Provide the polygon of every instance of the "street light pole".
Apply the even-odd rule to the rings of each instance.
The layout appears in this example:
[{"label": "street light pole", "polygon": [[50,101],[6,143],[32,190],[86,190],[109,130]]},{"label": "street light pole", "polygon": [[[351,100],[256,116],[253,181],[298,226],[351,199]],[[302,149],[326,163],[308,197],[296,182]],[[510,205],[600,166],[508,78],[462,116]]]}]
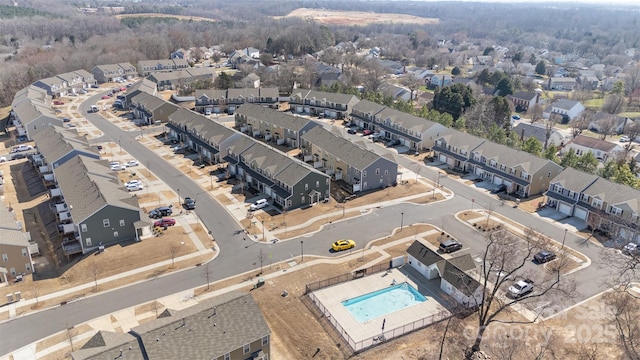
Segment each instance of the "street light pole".
[{"label": "street light pole", "polygon": [[118,141],[119,149],[119,153],[122,153],[121,142],[121,138],[119,138]]},{"label": "street light pole", "polygon": [[181,202],[180,192],[179,188],[175,189],[177,190],[178,198],[179,198],[178,201],[179,199],[178,204],[182,203]]},{"label": "street light pole", "polygon": [[265,233],[264,220],[261,221],[262,225],[262,233],[263,231],[262,241],[265,241]]},{"label": "street light pole", "polygon": [[303,242],[302,240],[300,241],[301,245],[301,262],[305,261],[304,260]]},{"label": "street light pole", "polygon": [[401,227],[400,231],[402,231],[403,227],[403,220],[404,212],[401,212]]}]

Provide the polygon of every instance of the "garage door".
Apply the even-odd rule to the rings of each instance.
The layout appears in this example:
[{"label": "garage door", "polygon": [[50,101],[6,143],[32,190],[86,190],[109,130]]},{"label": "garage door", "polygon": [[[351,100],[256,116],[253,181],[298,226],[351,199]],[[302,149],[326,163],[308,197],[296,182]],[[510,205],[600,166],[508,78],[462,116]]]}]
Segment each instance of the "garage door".
[{"label": "garage door", "polygon": [[483,176],[484,172],[483,169],[482,169],[478,167],[477,169],[476,167],[475,174],[478,176]]},{"label": "garage door", "polygon": [[587,218],[587,211],[583,209],[579,208],[576,207],[574,211],[574,216],[582,220],[586,220]]},{"label": "garage door", "polygon": [[511,190],[512,182],[510,181],[504,180],[503,183],[507,188],[510,192]]},{"label": "garage door", "polygon": [[446,163],[447,159],[446,155],[442,154],[440,154],[439,157],[439,161]]},{"label": "garage door", "polygon": [[494,176],[493,180],[493,184],[498,185],[504,184],[503,183],[503,179],[499,177],[495,176]]},{"label": "garage door", "polygon": [[571,215],[571,206],[561,203],[559,206],[559,212],[560,212],[567,215]]}]

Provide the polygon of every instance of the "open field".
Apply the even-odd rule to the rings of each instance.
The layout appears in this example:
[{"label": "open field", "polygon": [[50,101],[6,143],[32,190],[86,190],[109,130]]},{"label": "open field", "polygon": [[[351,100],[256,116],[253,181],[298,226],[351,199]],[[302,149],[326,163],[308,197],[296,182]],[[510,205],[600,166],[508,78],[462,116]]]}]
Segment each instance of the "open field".
[{"label": "open field", "polygon": [[426,18],[402,14],[394,14],[366,12],[344,11],[335,11],[320,9],[314,9],[300,8],[293,11],[284,17],[298,17],[308,19],[312,19],[320,23],[336,25],[364,25],[376,23],[382,23],[386,24],[393,23],[418,24],[436,24],[440,21],[436,18]]},{"label": "open field", "polygon": [[157,13],[142,13],[138,14],[121,14],[114,16],[119,19],[126,18],[174,18],[178,20],[189,21],[205,21],[214,22],[218,20],[213,19],[195,16],[188,16],[167,14]]}]

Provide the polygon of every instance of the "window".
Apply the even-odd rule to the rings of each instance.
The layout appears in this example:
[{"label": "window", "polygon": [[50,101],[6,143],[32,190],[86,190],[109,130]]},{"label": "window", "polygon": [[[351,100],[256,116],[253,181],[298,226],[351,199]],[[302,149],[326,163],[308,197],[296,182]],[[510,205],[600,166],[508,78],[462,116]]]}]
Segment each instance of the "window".
[{"label": "window", "polygon": [[250,352],[250,344],[244,344],[243,347],[243,354],[246,354]]},{"label": "window", "polygon": [[269,336],[267,335],[268,336],[264,336],[262,339],[262,346],[264,346],[268,344],[269,342]]},{"label": "window", "polygon": [[123,219],[119,220],[119,223],[120,227],[124,227],[125,225],[125,221],[126,220]]},{"label": "window", "polygon": [[114,231],[113,235],[114,233],[114,238],[117,238],[119,234],[118,231]]},{"label": "window", "polygon": [[381,177],[379,180],[380,185],[381,184],[383,184],[383,180]]},{"label": "window", "polygon": [[316,181],[316,188],[319,188],[319,181]]},{"label": "window", "polygon": [[304,196],[301,197],[301,202],[302,204],[306,203],[306,197]]},{"label": "window", "polygon": [[611,213],[618,216],[622,214],[622,209],[615,207],[611,207],[610,212]]},{"label": "window", "polygon": [[108,227],[110,226],[110,222],[109,219],[103,219],[103,225],[104,227]]},{"label": "window", "polygon": [[376,168],[375,173],[375,175],[380,175],[380,169],[378,168]]},{"label": "window", "polygon": [[8,255],[6,254],[2,254],[2,258],[3,262],[6,262],[4,263],[8,262]]},{"label": "window", "polygon": [[92,241],[91,238],[86,238],[85,241],[87,246],[91,246],[92,245]]},{"label": "window", "polygon": [[231,356],[230,358],[230,353],[226,353],[224,356],[224,360],[230,360]]},{"label": "window", "polygon": [[22,256],[25,257],[28,255],[27,250],[26,248],[22,248],[21,251],[22,249]]},{"label": "window", "polygon": [[15,268],[11,268],[10,271],[11,274],[14,278],[16,275],[16,273]]},{"label": "window", "polygon": [[597,208],[601,208],[602,206],[602,200],[598,199],[594,199],[592,205]]},{"label": "window", "polygon": [[364,182],[363,185],[363,189],[367,189],[367,182]]},{"label": "window", "polygon": [[27,264],[26,262],[25,267],[26,272],[31,272],[31,266],[28,262]]},{"label": "window", "polygon": [[305,190],[308,190],[309,188],[308,182],[306,185],[305,183]]},{"label": "window", "polygon": [[389,174],[389,170],[385,170],[384,173],[385,176],[388,176]]},{"label": "window", "polygon": [[362,175],[363,177],[367,177],[367,172],[365,169],[363,172],[362,170]]}]

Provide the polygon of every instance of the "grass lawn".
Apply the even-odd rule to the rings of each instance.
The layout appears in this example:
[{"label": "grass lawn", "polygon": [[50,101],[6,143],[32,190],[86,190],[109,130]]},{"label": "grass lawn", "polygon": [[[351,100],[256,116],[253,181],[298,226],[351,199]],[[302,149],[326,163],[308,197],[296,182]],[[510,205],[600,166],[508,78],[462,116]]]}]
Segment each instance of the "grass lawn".
[{"label": "grass lawn", "polygon": [[597,110],[601,109],[605,99],[603,98],[596,98],[588,100],[587,100],[583,102],[583,104],[586,108],[594,110]]},{"label": "grass lawn", "polygon": [[618,114],[619,116],[633,118],[639,118],[640,116],[640,111],[635,111],[637,112],[625,112]]}]

